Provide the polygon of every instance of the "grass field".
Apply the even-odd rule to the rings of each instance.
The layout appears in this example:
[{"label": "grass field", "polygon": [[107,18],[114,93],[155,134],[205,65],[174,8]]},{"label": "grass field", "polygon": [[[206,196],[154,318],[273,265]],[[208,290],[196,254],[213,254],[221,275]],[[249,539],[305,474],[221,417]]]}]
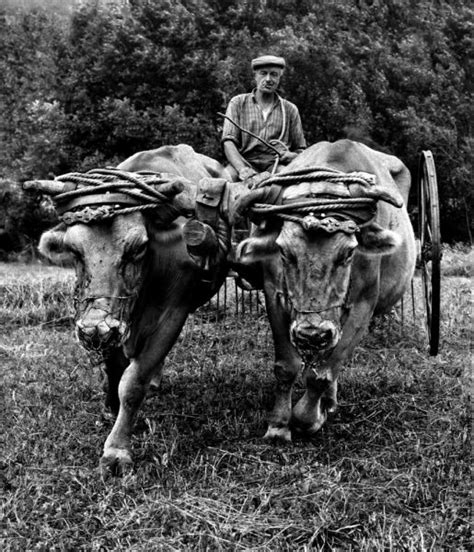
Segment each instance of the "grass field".
[{"label": "grass field", "polygon": [[471,550],[471,413],[470,408],[472,251],[446,249],[443,260],[441,351],[436,358],[429,357],[422,319],[422,298],[416,294],[416,319],[411,312],[410,300],[405,301],[402,327],[400,312],[377,322],[340,378],[339,408],[316,438],[279,446],[264,444],[265,411],[271,405],[273,380],[271,338],[262,310],[236,314],[234,308],[216,325],[209,307],[191,319],[169,358],[160,392],[148,398],[137,421],[134,439],[135,472],[121,479],[103,479],[97,467],[103,443],[112,423],[103,410],[100,370],[92,365],[73,338],[71,300],[74,279],[70,271],[35,265],[0,265],[0,289],[2,293],[0,355],[4,396],[2,403],[3,452],[0,475],[3,491],[2,550],[125,550],[129,551],[234,550],[352,550],[356,551],[401,550]]}]

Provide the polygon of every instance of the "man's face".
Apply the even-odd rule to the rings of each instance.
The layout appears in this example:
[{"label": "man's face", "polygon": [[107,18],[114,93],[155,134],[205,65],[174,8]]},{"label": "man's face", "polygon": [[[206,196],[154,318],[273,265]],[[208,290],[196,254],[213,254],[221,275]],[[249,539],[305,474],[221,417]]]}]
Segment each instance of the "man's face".
[{"label": "man's face", "polygon": [[281,77],[283,71],[281,68],[274,66],[264,66],[255,70],[254,72],[257,90],[263,93],[275,93],[278,87]]}]

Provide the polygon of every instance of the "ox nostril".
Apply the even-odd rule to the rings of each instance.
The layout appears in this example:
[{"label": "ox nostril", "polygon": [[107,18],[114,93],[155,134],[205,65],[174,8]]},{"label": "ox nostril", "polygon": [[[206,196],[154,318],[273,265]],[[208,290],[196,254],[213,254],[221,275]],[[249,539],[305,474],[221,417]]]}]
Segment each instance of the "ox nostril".
[{"label": "ox nostril", "polygon": [[306,339],[311,339],[314,335],[318,333],[318,329],[316,326],[309,324],[300,324],[296,326],[295,325],[294,332],[297,338]]},{"label": "ox nostril", "polygon": [[95,326],[85,325],[81,319],[76,322],[76,326],[78,333],[85,336],[89,336],[89,337],[94,335],[96,331],[96,327]]},{"label": "ox nostril", "polygon": [[113,326],[112,328],[104,321],[97,324],[96,329],[99,338],[104,338],[110,334],[114,331]]},{"label": "ox nostril", "polygon": [[307,322],[303,322],[296,324],[291,327],[291,339],[295,346],[302,351],[319,350],[326,350],[332,348],[337,344],[339,337],[339,332],[335,326],[330,322],[326,321],[322,321],[318,326]]},{"label": "ox nostril", "polygon": [[330,330],[324,330],[315,333],[313,338],[316,345],[323,346],[331,342],[333,338],[333,332]]},{"label": "ox nostril", "polygon": [[292,335],[294,342],[300,345],[309,345],[313,340],[317,332],[317,328],[311,325],[305,324],[300,324],[292,327]]}]

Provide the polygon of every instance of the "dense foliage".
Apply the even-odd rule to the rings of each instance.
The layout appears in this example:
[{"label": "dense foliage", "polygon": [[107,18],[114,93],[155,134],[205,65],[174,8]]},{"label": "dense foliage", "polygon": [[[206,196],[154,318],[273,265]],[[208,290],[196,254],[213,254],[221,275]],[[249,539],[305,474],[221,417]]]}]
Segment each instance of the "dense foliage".
[{"label": "dense foliage", "polygon": [[368,141],[401,157],[416,177],[418,155],[422,149],[432,149],[437,164],[442,216],[442,234],[445,241],[471,241],[469,213],[474,203],[474,194],[470,183],[472,139],[473,10],[467,0],[446,2],[427,0],[356,1],[262,0],[135,0],[113,2],[100,0],[73,10],[71,16],[45,10],[19,12],[1,18],[0,69],[4,78],[0,87],[0,104],[2,112],[0,176],[19,180],[113,164],[135,152],[167,144],[186,143],[211,156],[221,158],[219,139],[221,121],[216,112],[223,111],[230,97],[253,87],[249,59],[268,50],[284,56],[289,64],[281,93],[299,106],[308,143],[348,136]]}]

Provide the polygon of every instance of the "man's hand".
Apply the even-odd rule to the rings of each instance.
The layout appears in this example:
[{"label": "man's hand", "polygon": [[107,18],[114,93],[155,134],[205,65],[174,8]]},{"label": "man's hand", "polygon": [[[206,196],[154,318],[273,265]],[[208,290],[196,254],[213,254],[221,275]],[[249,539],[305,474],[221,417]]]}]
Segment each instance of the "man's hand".
[{"label": "man's hand", "polygon": [[258,173],[253,176],[246,181],[248,189],[255,189],[261,187],[265,185],[265,181],[269,179],[272,175],[269,171],[263,171],[265,172]]},{"label": "man's hand", "polygon": [[282,154],[280,158],[280,162],[284,164],[288,164],[289,163],[299,155],[295,152],[292,152],[288,150]]},{"label": "man's hand", "polygon": [[238,173],[240,180],[244,181],[256,175],[258,173],[253,168],[249,167],[246,166],[239,170]]}]

